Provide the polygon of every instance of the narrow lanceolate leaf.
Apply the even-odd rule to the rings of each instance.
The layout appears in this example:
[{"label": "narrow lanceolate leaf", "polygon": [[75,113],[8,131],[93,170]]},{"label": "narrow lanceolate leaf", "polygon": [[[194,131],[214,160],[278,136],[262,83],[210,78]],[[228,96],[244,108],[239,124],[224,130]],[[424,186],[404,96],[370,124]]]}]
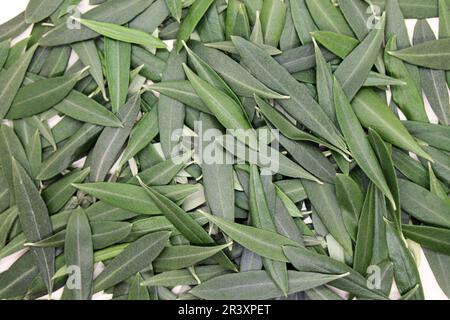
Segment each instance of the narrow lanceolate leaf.
[{"label": "narrow lanceolate leaf", "polygon": [[16,206],[14,206],[5,211],[0,214],[0,248],[3,248],[7,242],[10,231],[18,216],[18,210]]},{"label": "narrow lanceolate leaf", "polygon": [[[80,190],[89,194],[115,207],[119,208],[140,214],[149,215],[157,215],[161,213],[160,209],[155,204],[147,195],[145,191],[138,186],[120,183],[90,183],[88,184],[74,184],[73,186]],[[168,186],[154,187],[160,192],[175,202],[179,202],[189,195],[199,190],[198,186],[182,185],[175,185],[173,186]]]},{"label": "narrow lanceolate leaf", "polygon": [[79,183],[83,181],[88,175],[90,169],[88,168],[83,170],[74,172],[67,175],[63,178],[59,180],[52,184],[42,192],[42,196],[45,202],[50,213],[56,213],[63,208],[65,204],[69,201],[71,197],[77,190],[70,184],[75,183]]},{"label": "narrow lanceolate leaf", "polygon": [[345,19],[359,40],[363,40],[367,35],[370,31],[368,27],[368,19],[372,18],[367,16],[368,4],[363,1],[365,0],[338,0],[339,8],[342,12]]},{"label": "narrow lanceolate leaf", "polygon": [[123,154],[120,162],[119,167],[121,167],[129,160],[137,154],[149,144],[157,135],[159,131],[158,121],[158,117],[157,108],[154,108],[149,112],[144,115],[135,126],[131,132],[127,147]]},{"label": "narrow lanceolate leaf", "polygon": [[264,43],[274,47],[278,47],[278,46],[283,29],[287,10],[287,6],[283,0],[269,0],[264,2],[261,11],[261,21],[262,27],[264,34]]},{"label": "narrow lanceolate leaf", "polygon": [[327,31],[315,31],[311,33],[312,37],[327,49],[334,54],[339,57],[343,59],[347,57],[360,43],[358,40],[352,37],[333,32]]},{"label": "narrow lanceolate leaf", "polygon": [[[36,242],[50,236],[53,232],[47,208],[34,183],[20,164],[13,158],[12,165],[15,195],[19,216],[20,224],[28,242]],[[41,275],[46,285],[48,292],[52,292],[52,279],[54,271],[55,250],[51,248],[41,249],[43,248],[33,248],[32,251],[35,257],[35,261]]]},{"label": "narrow lanceolate leaf", "polygon": [[292,17],[296,32],[302,44],[306,44],[312,42],[312,39],[310,33],[311,32],[318,30],[318,29],[307,8],[305,0],[300,0],[296,1],[291,1],[290,4],[292,13]]},{"label": "narrow lanceolate leaf", "polygon": [[66,143],[43,162],[40,172],[37,177],[37,179],[42,180],[50,179],[58,175],[62,171],[69,167],[72,162],[79,159],[79,157],[83,156],[86,149],[92,145],[96,136],[102,131],[102,127],[90,124],[85,124],[70,138],[68,139]]},{"label": "narrow lanceolate leaf", "polygon": [[337,118],[342,131],[345,137],[350,150],[353,156],[360,167],[366,174],[385,195],[391,201],[395,210],[396,207],[396,203],[383,174],[383,172],[376,155],[371,146],[368,139],[343,90],[335,79],[333,87],[334,95],[334,102],[336,109]]},{"label": "narrow lanceolate leaf", "polygon": [[147,288],[141,286],[142,281],[144,280],[141,275],[140,273],[137,273],[131,284],[128,294],[128,300],[139,301],[143,301],[150,300],[150,295]]},{"label": "narrow lanceolate leaf", "polygon": [[[402,61],[385,53],[384,59],[386,64],[386,68],[389,74],[390,75],[405,82],[406,86],[396,86],[392,88],[393,99],[405,115],[407,119],[415,121],[428,122],[428,118],[426,113],[421,91],[417,88],[415,79],[413,79],[405,65]],[[386,50],[397,49],[397,39],[395,35],[387,41]]]},{"label": "narrow lanceolate leaf", "polygon": [[289,260],[296,269],[303,272],[315,272],[323,274],[348,274],[347,276],[331,282],[330,285],[332,286],[351,293],[358,297],[365,299],[380,300],[384,300],[388,298],[376,290],[370,290],[367,286],[367,280],[361,275],[346,265],[331,258],[300,247],[285,246],[283,249]]},{"label": "narrow lanceolate leaf", "polygon": [[[215,116],[226,129],[236,130],[240,129],[246,131],[244,134],[248,134],[248,138],[250,139],[250,146],[256,146],[256,134],[247,119],[242,109],[235,100],[203,80],[194,73],[185,64],[184,67],[185,71],[194,89],[208,108],[212,111]],[[242,138],[245,142],[245,137],[236,136],[238,139]]]},{"label": "narrow lanceolate leaf", "polygon": [[72,47],[79,57],[85,66],[89,66],[89,71],[91,75],[94,79],[96,83],[99,87],[102,93],[105,100],[107,99],[106,91],[104,81],[103,71],[101,62],[95,42],[92,39],[87,41],[83,41],[73,44]]},{"label": "narrow lanceolate leaf", "polygon": [[9,200],[10,204],[14,204],[14,185],[13,181],[12,160],[13,158],[17,160],[26,171],[31,174],[31,169],[24,148],[21,143],[19,139],[12,128],[6,125],[0,125],[0,147],[4,152],[0,153],[0,161],[2,168],[2,174],[10,192],[9,193]]},{"label": "narrow lanceolate leaf", "polygon": [[148,267],[161,252],[166,245],[170,235],[170,232],[165,232],[163,231],[150,234],[138,240],[130,245],[113,260],[109,263],[105,269],[96,279],[94,283],[94,292],[98,292],[106,289],[126,279],[132,275]]},{"label": "narrow lanceolate leaf", "polygon": [[19,119],[42,113],[63,100],[72,90],[78,81],[85,77],[85,70],[83,70],[74,74],[70,74],[66,76],[46,79],[38,81],[23,87],[19,90],[15,99],[6,117],[9,119]]},{"label": "narrow lanceolate leaf", "polygon": [[[195,287],[189,292],[199,298],[207,300],[245,300],[249,299],[262,300],[278,298],[283,296],[283,292],[278,288],[264,271],[251,271],[236,274],[224,275],[217,277]],[[347,275],[327,275],[316,273],[288,271],[289,287],[290,288],[288,294],[299,292],[316,287],[346,276]]]},{"label": "narrow lanceolate leaf", "polygon": [[334,185],[328,183],[321,185],[310,181],[302,180],[302,183],[305,188],[308,197],[317,213],[331,234],[344,249],[347,254],[351,255],[353,250],[352,251],[351,239],[346,229],[336,196]]},{"label": "narrow lanceolate leaf", "polygon": [[305,86],[297,82],[288,72],[263,50],[242,38],[234,37],[233,41],[241,55],[242,61],[258,79],[273,89],[290,96],[291,98],[287,100],[280,100],[281,105],[285,108],[288,113],[320,136],[339,148],[346,149],[345,144],[338,130],[323,110],[310,95]]},{"label": "narrow lanceolate leaf", "polygon": [[[121,25],[125,24],[147,8],[155,0],[131,0],[126,2],[126,3],[120,0],[114,0],[112,1],[107,1],[82,15],[83,20],[84,19],[106,22]],[[58,25],[43,37],[39,42],[41,46],[57,46],[92,39],[98,36],[99,34],[73,20],[69,20]]]},{"label": "narrow lanceolate leaf", "polygon": [[283,135],[292,140],[299,141],[307,141],[322,145],[345,156],[349,153],[347,150],[342,151],[329,143],[313,135],[301,130],[283,115],[272,106],[260,98],[256,96],[255,99],[260,110],[270,123],[276,127]]},{"label": "narrow lanceolate leaf", "polygon": [[381,22],[381,28],[373,30],[361,43],[358,47],[349,54],[339,66],[335,73],[335,75],[341,84],[344,91],[351,101],[356,94],[363,85],[368,75],[376,61],[380,49],[383,42],[384,34],[384,28],[385,20],[383,15]]},{"label": "narrow lanceolate leaf", "polygon": [[140,102],[141,100],[139,95],[131,96],[127,104],[122,109],[118,115],[123,124],[123,128],[105,128],[97,141],[92,152],[92,162],[90,176],[90,181],[94,182],[103,181],[114,164],[116,162],[122,148],[128,138],[129,135],[136,120],[140,107]]},{"label": "narrow lanceolate leaf", "polygon": [[183,46],[182,41],[186,41],[190,38],[191,34],[195,29],[197,25],[214,1],[215,0],[199,0],[194,2],[192,6],[189,9],[188,15],[184,18],[179,30],[177,37],[176,49],[179,53]]},{"label": "narrow lanceolate leaf", "polygon": [[362,125],[366,128],[371,128],[377,131],[385,141],[404,149],[410,151],[427,160],[433,160],[418,144],[383,100],[373,91],[369,89],[363,89],[358,94],[353,101],[352,106]]},{"label": "narrow lanceolate leaf", "polygon": [[182,13],[182,9],[183,1],[181,0],[165,0],[165,2],[173,18],[179,22],[180,22],[181,17]]},{"label": "narrow lanceolate leaf", "polygon": [[193,51],[219,74],[229,85],[234,92],[239,96],[252,97],[256,94],[261,97],[272,99],[288,99],[289,97],[276,92],[270,89],[260,81],[250,74],[246,68],[225,54],[217,50],[203,46],[198,43],[193,43],[192,46]]},{"label": "narrow lanceolate leaf", "polygon": [[347,22],[338,7],[333,3],[327,0],[306,0],[307,6],[316,24],[320,30],[331,31],[352,36],[353,36],[353,33]]},{"label": "narrow lanceolate leaf", "polygon": [[230,244],[224,244],[226,245],[205,247],[195,246],[172,246],[165,248],[162,252],[156,259],[153,263],[153,267],[155,272],[159,272],[175,270],[181,269],[193,266],[198,263],[208,258],[213,256],[221,251],[226,248],[230,246]]},{"label": "narrow lanceolate leaf", "polygon": [[137,29],[134,29],[114,24],[84,19],[74,19],[90,29],[104,36],[118,41],[142,45],[142,46],[147,47],[162,48],[166,48],[164,42],[148,33]]},{"label": "narrow lanceolate leaf", "polygon": [[392,152],[389,146],[385,143],[377,132],[369,127],[369,140],[377,156],[384,174],[387,182],[395,201],[396,209],[392,208],[389,210],[393,216],[391,219],[395,222],[397,227],[401,230],[401,211],[399,190],[398,183],[397,175],[392,157]]},{"label": "narrow lanceolate leaf", "polygon": [[444,70],[450,70],[450,39],[440,39],[438,40],[428,41],[424,43],[416,45],[415,46],[398,51],[389,51],[388,53],[393,56],[412,64],[433,69]]},{"label": "narrow lanceolate leaf", "polygon": [[407,225],[403,225],[402,230],[405,237],[414,241],[425,247],[430,249],[436,252],[447,254],[450,252],[450,230],[446,229],[426,226]]},{"label": "narrow lanceolate leaf", "polygon": [[[424,68],[420,68],[420,76],[424,92],[433,110],[437,116],[441,124],[446,125],[450,125],[450,104],[448,92],[448,88],[446,85],[446,76],[444,71]],[[434,34],[430,26],[426,20],[419,20],[415,27],[414,40],[415,45],[436,39]]]},{"label": "narrow lanceolate leaf", "polygon": [[105,107],[101,105],[94,100],[77,91],[73,90],[65,99],[53,107],[56,110],[72,118],[80,121],[107,127],[123,127],[122,122],[111,112]]},{"label": "narrow lanceolate leaf", "polygon": [[[445,0],[439,0],[439,39],[450,38],[450,7],[447,1]],[[447,81],[448,86],[450,87],[450,71],[447,71],[446,75]]]},{"label": "narrow lanceolate leaf", "polygon": [[24,255],[17,260],[8,270],[0,274],[0,299],[11,299],[23,296],[27,291],[33,280],[38,274],[38,269],[34,262],[34,257],[33,253],[29,252]]},{"label": "narrow lanceolate leaf", "polygon": [[394,263],[394,275],[395,281],[400,292],[403,296],[405,294],[418,285],[420,286],[416,294],[414,295],[415,299],[424,300],[424,295],[420,277],[414,258],[411,252],[408,248],[400,232],[396,229],[394,225],[390,223],[386,223],[386,234],[390,260]]},{"label": "narrow lanceolate leaf", "polygon": [[120,110],[125,103],[127,98],[130,75],[129,77],[131,56],[131,45],[127,43],[107,38],[104,39],[105,53],[106,75],[113,112],[116,113]]},{"label": "narrow lanceolate leaf", "polygon": [[341,209],[344,224],[349,234],[355,242],[356,240],[357,233],[358,227],[358,223],[361,211],[364,201],[364,196],[362,192],[361,187],[350,177],[339,173],[336,177],[336,194],[339,205]]},{"label": "narrow lanceolate leaf", "polygon": [[[148,279],[142,282],[141,285],[146,286],[155,286],[159,285],[164,286],[191,285],[195,285],[199,284],[198,280],[196,279],[188,269],[179,270],[163,272]],[[230,272],[226,269],[218,265],[212,266],[200,266],[195,268],[195,273],[197,277],[202,283],[206,281],[219,276]]]},{"label": "narrow lanceolate leaf", "polygon": [[274,260],[284,262],[288,262],[288,261],[282,250],[282,246],[288,245],[293,246],[300,246],[297,242],[273,232],[239,224],[225,220],[221,218],[210,215],[206,213],[202,212],[202,214],[221,229],[232,239],[248,249],[264,257]]},{"label": "narrow lanceolate leaf", "polygon": [[[179,141],[176,141],[181,137],[174,138],[174,132],[179,132],[183,129],[185,118],[185,106],[178,101],[166,96],[160,96],[157,108],[161,147],[162,147],[165,158],[171,158],[177,151]],[[182,65],[186,62],[186,53],[177,54],[176,51],[172,51],[169,56],[167,63],[167,65],[162,77],[162,81],[179,80],[184,80],[185,76]]]},{"label": "narrow lanceolate leaf", "polygon": [[65,299],[76,300],[87,300],[91,297],[94,263],[92,239],[91,230],[88,219],[83,209],[80,208],[74,211],[70,217],[67,225],[65,241],[65,261],[67,266],[69,266],[69,272],[72,271],[79,281],[75,286],[69,279],[64,290],[63,297]]},{"label": "narrow lanceolate leaf", "polygon": [[316,42],[314,42],[315,51],[316,67],[316,79],[318,98],[319,103],[327,114],[331,120],[336,121],[336,113],[333,101],[333,79],[332,72],[330,67],[327,63],[321,51]]},{"label": "narrow lanceolate leaf", "polygon": [[[169,199],[162,195],[153,188],[142,185],[149,197],[156,205],[181,234],[193,244],[198,245],[211,245],[215,244],[214,240],[207,233],[193,218],[186,214],[186,212]],[[213,257],[223,266],[231,270],[235,270],[235,266],[224,253],[220,253]]]},{"label": "narrow lanceolate leaf", "polygon": [[10,50],[10,46],[11,44],[10,40],[5,40],[0,42],[0,70],[2,70],[7,60],[8,55]]},{"label": "narrow lanceolate leaf", "polygon": [[[437,177],[447,184],[450,184],[450,168],[448,164],[450,163],[450,155],[438,149],[431,147],[424,147],[424,150],[429,154],[430,154],[434,161],[431,165]],[[422,160],[422,163],[426,165],[426,161]]]},{"label": "narrow lanceolate leaf", "polygon": [[[386,3],[386,40],[388,40],[395,36],[397,37],[397,45],[398,49],[404,49],[411,46],[410,38],[408,32],[405,21],[404,16],[399,4],[399,0],[391,0]],[[420,76],[418,67],[407,63],[405,65],[410,75],[419,89],[421,89]]]},{"label": "narrow lanceolate leaf", "polygon": [[245,5],[242,1],[238,0],[230,0],[227,7],[225,25],[226,39],[229,40],[232,35],[237,35],[241,36],[245,38],[249,38],[250,34],[250,24]]},{"label": "narrow lanceolate leaf", "polygon": [[[250,172],[249,205],[252,225],[257,228],[273,232],[277,232],[277,228],[273,219],[266,197],[258,168],[252,164],[250,167]],[[288,281],[287,268],[285,263],[264,258],[263,259],[263,263],[266,270],[278,287],[280,288],[284,295],[287,295],[288,289]]]},{"label": "narrow lanceolate leaf", "polygon": [[0,72],[0,99],[2,102],[0,108],[0,118],[3,119],[8,112],[20,88],[24,78],[26,72],[37,47],[36,45],[27,50],[28,51],[17,60],[14,66]]},{"label": "narrow lanceolate leaf", "polygon": [[36,23],[41,21],[53,14],[56,10],[62,3],[65,0],[30,0],[25,12],[25,18],[27,23]]},{"label": "narrow lanceolate leaf", "polygon": [[178,81],[165,81],[150,85],[148,89],[161,93],[161,95],[174,99],[196,110],[200,111],[204,113],[211,114],[211,112],[196,93],[189,81]]},{"label": "narrow lanceolate leaf", "polygon": [[399,184],[401,203],[403,209],[417,219],[430,224],[450,228],[450,205],[446,202],[424,188],[406,180],[399,179]]},{"label": "narrow lanceolate leaf", "polygon": [[[229,204],[235,202],[234,186],[233,167],[231,164],[209,163],[202,161],[201,165],[203,176],[203,181],[205,188],[207,202],[212,214],[222,217],[233,222],[235,216],[234,207]],[[200,117],[203,133],[207,130],[217,130],[219,135],[221,127],[212,116],[202,113]],[[221,157],[217,159],[224,159],[225,156],[219,145],[215,145],[213,150],[217,152],[216,155]],[[204,147],[212,146],[210,145],[215,143],[211,141],[202,141]]]}]

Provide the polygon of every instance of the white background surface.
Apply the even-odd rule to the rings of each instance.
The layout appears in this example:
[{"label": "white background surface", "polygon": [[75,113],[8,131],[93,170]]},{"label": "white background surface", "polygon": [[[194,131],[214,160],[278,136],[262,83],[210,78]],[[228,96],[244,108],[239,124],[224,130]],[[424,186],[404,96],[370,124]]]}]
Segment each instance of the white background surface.
[{"label": "white background surface", "polygon": [[[443,299],[447,300],[447,298],[438,285],[422,251],[419,260],[419,269],[426,299]],[[4,0],[0,2],[0,24],[1,24],[7,21],[23,11],[26,7],[28,0]],[[10,257],[0,260],[0,273],[7,269],[16,260],[18,256],[17,254]],[[438,27],[438,19],[430,19],[429,22],[436,34],[437,33]],[[414,27],[414,21],[407,21],[408,29],[411,35]],[[430,119],[436,120],[436,118],[429,109]],[[83,0],[81,4],[84,4],[88,1]],[[102,296],[97,296],[97,298],[102,298]],[[21,37],[26,36],[26,33]]]}]

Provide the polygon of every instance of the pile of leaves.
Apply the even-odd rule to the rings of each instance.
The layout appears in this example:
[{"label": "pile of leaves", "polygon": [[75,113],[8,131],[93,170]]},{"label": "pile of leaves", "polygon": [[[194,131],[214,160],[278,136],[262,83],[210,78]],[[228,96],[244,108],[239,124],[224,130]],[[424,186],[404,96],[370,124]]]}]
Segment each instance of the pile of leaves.
[{"label": "pile of leaves", "polygon": [[[80,0],[30,0],[26,11],[0,27],[0,259],[16,254],[17,260],[0,275],[0,299],[36,299],[63,288],[61,299],[90,299],[100,291],[117,299],[390,299],[394,283],[402,299],[425,299],[418,268],[422,248],[441,289],[450,296],[450,104],[450,0],[402,0],[124,0],[90,1],[90,10],[79,14]],[[200,144],[233,161],[221,163],[201,161],[196,151]],[[230,131],[241,149],[228,148],[221,135]],[[409,38],[405,19],[417,19],[412,44]],[[425,18],[439,17],[439,36],[435,35]],[[13,39],[31,28],[31,36],[19,41]],[[206,131],[216,133],[210,141],[201,134]],[[186,141],[186,137],[198,137],[197,145]],[[248,159],[242,155],[254,152],[256,157]],[[262,131],[271,132],[264,140]]]}]

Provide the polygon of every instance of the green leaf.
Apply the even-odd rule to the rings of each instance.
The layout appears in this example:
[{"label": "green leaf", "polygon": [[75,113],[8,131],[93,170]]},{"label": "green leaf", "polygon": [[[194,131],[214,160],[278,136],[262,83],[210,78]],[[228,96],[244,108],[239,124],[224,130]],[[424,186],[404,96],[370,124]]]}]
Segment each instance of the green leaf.
[{"label": "green leaf", "polygon": [[450,228],[450,205],[446,202],[424,188],[406,180],[399,179],[399,185],[401,202],[402,208],[418,220],[435,225]]},{"label": "green leaf", "polygon": [[226,245],[208,247],[192,246],[172,246],[165,248],[162,252],[156,259],[153,263],[153,267],[156,272],[168,271],[181,269],[192,266],[206,259],[215,255],[220,252],[224,249],[230,246],[230,244],[224,244]]},{"label": "green leaf", "polygon": [[0,118],[3,119],[8,112],[20,88],[28,68],[35,52],[37,48],[37,45],[35,45],[32,47],[16,61],[14,67],[9,67],[8,69],[0,71],[0,99],[2,103],[0,107]]},{"label": "green leaf", "polygon": [[261,14],[260,18],[264,35],[264,43],[274,47],[278,47],[278,46],[283,29],[285,21],[287,6],[283,0],[267,0],[269,1],[264,1],[261,10]]},{"label": "green leaf", "polygon": [[364,201],[364,196],[362,192],[361,187],[350,177],[339,173],[336,177],[336,195],[342,214],[344,224],[349,234],[354,241],[356,241],[357,232],[358,228],[358,223]]},{"label": "green leaf", "polygon": [[74,19],[92,30],[108,38],[123,42],[138,44],[147,47],[162,48],[166,48],[164,42],[157,38],[147,33],[140,30],[121,26],[116,24],[102,22],[85,19]]},{"label": "green leaf", "polygon": [[111,112],[106,108],[95,101],[82,94],[74,90],[62,101],[53,107],[54,109],[72,118],[83,122],[100,125],[100,126],[115,127],[123,127],[122,122]]},{"label": "green leaf", "polygon": [[400,60],[387,54],[387,50],[395,50],[397,47],[397,39],[395,35],[387,42],[384,58],[389,75],[405,82],[406,86],[396,86],[392,88],[393,98],[395,102],[405,115],[407,119],[415,121],[428,122],[428,117],[426,113],[421,90],[420,92],[416,85],[416,81],[412,77],[407,69],[405,64]]},{"label": "green leaf", "polygon": [[71,215],[68,221],[65,242],[65,259],[66,265],[70,266],[80,281],[75,288],[68,283],[64,289],[63,298],[73,300],[89,300],[91,296],[93,278],[94,266],[93,249],[91,231],[88,218],[82,209],[76,209]]},{"label": "green leaf", "polygon": [[373,291],[367,288],[367,282],[364,277],[343,263],[336,261],[327,256],[321,255],[303,248],[288,246],[282,247],[289,260],[297,270],[304,272],[314,272],[324,274],[348,274],[347,276],[333,281],[329,285],[351,293],[363,299],[380,300],[384,300],[388,299],[387,297],[377,291]]},{"label": "green leaf", "polygon": [[129,136],[137,118],[140,107],[141,100],[139,95],[133,95],[127,102],[118,115],[118,118],[123,122],[123,128],[105,128],[99,137],[92,151],[92,159],[90,177],[90,182],[96,182],[103,181],[106,177],[114,164],[117,160],[124,145]]},{"label": "green leaf", "polygon": [[[34,183],[28,175],[24,168],[13,158],[12,163],[12,167],[15,196],[19,213],[20,224],[28,242],[36,242],[50,236],[53,232],[47,208]],[[49,249],[33,248],[32,251],[35,258],[35,262],[46,285],[49,294],[52,292],[52,282],[51,278],[53,278],[55,253],[54,249]]]},{"label": "green leaf", "polygon": [[440,39],[438,40],[428,41],[424,43],[416,45],[415,46],[398,51],[388,51],[389,54],[400,59],[412,64],[433,69],[444,70],[450,70],[450,39]]},{"label": "green leaf", "polygon": [[419,289],[415,295],[414,294],[415,299],[423,300],[424,299],[422,286],[419,273],[413,255],[407,247],[404,239],[399,231],[390,223],[386,223],[386,234],[389,252],[389,256],[394,265],[394,276],[396,284],[402,296],[418,285],[419,285]]},{"label": "green leaf", "polygon": [[72,162],[82,157],[85,149],[91,146],[96,136],[101,132],[103,128],[92,124],[85,124],[72,136],[67,141],[63,146],[49,156],[42,164],[40,172],[37,177],[38,180],[45,180],[50,179],[58,175],[62,171],[69,167]]},{"label": "green leaf", "polygon": [[214,1],[215,0],[196,0],[190,8],[187,16],[184,18],[177,36],[176,49],[178,53],[183,47],[182,41],[187,41],[190,37],[192,33],[195,29],[197,25],[205,14]]},{"label": "green leaf", "polygon": [[241,36],[245,38],[249,38],[250,34],[250,25],[245,5],[239,0],[230,0],[227,5],[225,25],[226,39],[229,40],[232,35],[237,35]]},{"label": "green leaf", "polygon": [[130,68],[131,45],[120,41],[104,38],[106,74],[113,112],[116,113],[120,110],[125,103],[127,98],[130,75],[129,77]]},{"label": "green leaf", "polygon": [[338,131],[338,130],[326,114],[310,95],[305,86],[299,83],[281,66],[265,52],[255,45],[239,37],[233,37],[233,41],[239,52],[243,62],[259,80],[276,90],[284,93],[292,97],[288,100],[280,100],[281,104],[289,114],[313,131],[337,147],[345,149],[345,144]]},{"label": "green leaf", "polygon": [[62,209],[76,191],[76,189],[71,185],[74,183],[81,183],[88,176],[90,169],[89,168],[82,170],[73,172],[64,176],[64,177],[57,181],[52,184],[41,193],[50,214],[57,213],[61,209]]},{"label": "green leaf", "polygon": [[53,14],[58,8],[64,0],[41,0],[43,1],[35,0],[30,0],[26,8],[25,13],[25,18],[27,23],[36,23],[41,21]]},{"label": "green leaf", "polygon": [[161,252],[167,244],[170,234],[170,232],[163,231],[150,234],[142,238],[131,244],[109,263],[105,269],[96,279],[94,283],[94,292],[98,292],[106,289],[126,279],[132,275],[148,267]]},{"label": "green leaf", "polygon": [[[112,0],[103,3],[82,15],[83,19],[91,20],[110,23],[118,25],[122,25],[128,22],[149,7],[154,0],[131,0],[126,2],[126,3],[120,0]],[[42,46],[57,46],[92,39],[98,36],[99,34],[84,26],[77,25],[78,23],[68,18],[68,20],[59,24],[44,36],[38,43]],[[73,32],[75,28],[77,32]]]},{"label": "green leaf", "polygon": [[[446,76],[444,71],[422,68],[420,68],[420,77],[424,92],[431,107],[438,118],[440,123],[444,125],[450,125],[450,104],[448,92],[448,88],[446,85]],[[426,20],[419,20],[415,27],[414,40],[414,45],[430,41],[437,39],[436,38],[430,26]]]},{"label": "green leaf", "polygon": [[101,62],[95,42],[93,40],[89,40],[72,44],[72,49],[76,52],[78,56],[85,66],[90,66],[89,71],[91,75],[94,79],[96,83],[99,87],[102,93],[105,100],[107,100],[106,90],[104,82],[103,71]]},{"label": "green leaf", "polygon": [[29,252],[24,255],[17,260],[8,270],[0,274],[0,299],[10,299],[19,297],[24,295],[27,291],[33,280],[38,274],[38,267],[34,264],[35,258],[33,253]]},{"label": "green leaf", "polygon": [[[194,245],[206,245],[210,246],[216,243],[214,241],[210,236],[199,224],[182,209],[165,196],[161,194],[153,188],[148,187],[141,183],[142,186],[147,193],[150,199],[154,202],[164,215],[175,227],[180,233]],[[224,253],[220,253],[215,256],[216,261],[225,267],[231,270],[235,270],[235,266]]]},{"label": "green leaf", "polygon": [[[252,299],[263,300],[277,298],[284,295],[275,285],[268,275],[263,271],[251,271],[234,274],[220,276],[212,279],[192,289],[190,293],[202,299],[209,300],[241,300]],[[288,271],[289,283],[289,290],[288,294],[299,292],[319,286],[340,278],[345,277],[345,275],[325,275],[316,273]]]},{"label": "green leaf", "polygon": [[[165,286],[170,287],[180,285],[195,285],[199,284],[196,278],[193,276],[191,271],[187,269],[183,269],[181,270],[167,271],[151,277],[140,283],[143,286]],[[195,273],[197,277],[202,283],[206,281],[217,277],[230,272],[226,269],[217,265],[213,265],[211,266],[203,266],[195,267]]]},{"label": "green leaf", "polygon": [[442,125],[426,123],[408,121],[404,121],[403,124],[413,136],[425,142],[434,147],[445,151],[450,152],[450,144],[449,146],[450,138],[450,127]]},{"label": "green leaf", "polygon": [[450,230],[446,229],[427,226],[409,225],[403,225],[402,227],[403,233],[405,237],[414,241],[425,247],[437,252],[444,254],[448,254],[450,251]]},{"label": "green leaf", "polygon": [[[148,215],[157,215],[162,213],[155,204],[147,195],[146,191],[141,188],[141,187],[129,184],[99,182],[101,183],[73,184],[74,187],[95,197],[113,206],[136,213]],[[198,186],[182,185],[175,185],[173,186],[162,186],[157,188],[157,190],[173,200],[177,202],[184,199],[188,195],[198,191]]]},{"label": "green leaf", "polygon": [[335,77],[337,78],[349,100],[353,99],[363,85],[368,75],[376,61],[384,38],[384,31],[385,19],[384,16],[380,22],[382,27],[371,31],[367,37],[346,57],[335,72]]},{"label": "green leaf", "polygon": [[449,275],[450,257],[448,254],[443,254],[432,251],[433,250],[424,249],[425,255],[429,263],[433,273],[437,280],[440,287],[447,296],[448,298],[450,295],[450,279]]},{"label": "green leaf", "polygon": [[[150,300],[150,295],[147,288],[141,286],[141,281],[142,283],[143,279],[140,273],[137,273],[132,282],[128,293],[128,300],[137,301],[145,301]],[[181,4],[181,0],[179,1]]]},{"label": "green leaf", "polygon": [[352,245],[350,236],[346,229],[341,211],[336,197],[335,186],[331,184],[326,184],[320,185],[316,183],[302,180],[302,183],[305,188],[306,192],[311,203],[317,213],[327,228],[339,244],[341,245],[348,255],[352,255]]},{"label": "green leaf", "polygon": [[287,245],[294,246],[298,246],[299,244],[290,239],[273,232],[239,224],[225,220],[221,218],[210,215],[204,212],[201,212],[202,214],[221,229],[232,239],[248,249],[266,258],[283,262],[289,262],[283,253],[282,246]]},{"label": "green leaf", "polygon": [[[183,127],[185,118],[185,106],[179,102],[166,96],[162,96],[159,100],[158,107],[158,119],[160,135],[160,140],[164,155],[168,159],[178,152],[178,145],[179,141],[174,141],[173,136],[175,132],[178,136]],[[186,62],[186,53],[178,54],[174,51],[172,51],[167,62],[167,67],[163,74],[162,79],[164,81],[177,80],[185,80],[185,76],[182,65]],[[177,137],[179,140],[181,137]]]},{"label": "green leaf", "polygon": [[307,8],[305,0],[300,0],[296,1],[290,1],[291,8],[292,12],[292,17],[296,32],[302,44],[306,44],[312,42],[311,33],[312,32],[318,29]]},{"label": "green leaf", "polygon": [[320,30],[331,31],[352,36],[353,36],[353,33],[344,17],[339,9],[335,4],[330,1],[326,0],[306,0],[307,7],[316,24]]},{"label": "green leaf", "polygon": [[234,92],[238,95],[253,98],[254,94],[256,94],[261,97],[273,99],[288,99],[288,97],[270,89],[259,80],[250,74],[249,71],[240,64],[225,54],[217,50],[203,46],[197,42],[192,42],[191,47],[195,53],[217,72],[229,85]]},{"label": "green leaf", "polygon": [[404,149],[412,152],[428,160],[433,160],[419,145],[413,138],[387,105],[376,93],[368,89],[362,89],[354,99],[352,104],[353,108],[361,123],[366,128],[371,128],[377,131],[385,141]]},{"label": "green leaf", "polygon": [[391,202],[394,209],[396,208],[396,203],[385,178],[380,164],[375,153],[372,148],[366,135],[345,94],[336,79],[335,80],[333,86],[334,98],[334,102],[336,109],[336,113],[339,124],[352,154],[357,163],[364,172],[375,185],[380,188],[385,195]]}]

